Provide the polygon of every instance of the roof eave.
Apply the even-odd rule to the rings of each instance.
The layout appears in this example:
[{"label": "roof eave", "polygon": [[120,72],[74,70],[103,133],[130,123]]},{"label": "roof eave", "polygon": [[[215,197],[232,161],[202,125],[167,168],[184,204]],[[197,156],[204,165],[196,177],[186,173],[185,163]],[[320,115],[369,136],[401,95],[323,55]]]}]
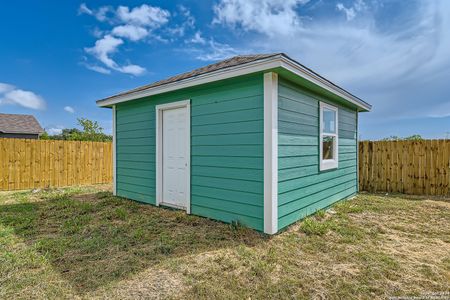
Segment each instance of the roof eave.
[{"label": "roof eave", "polygon": [[96,102],[99,107],[110,107],[115,104],[150,96],[181,89],[207,83],[231,78],[239,76],[281,67],[297,75],[302,77],[352,103],[358,107],[362,111],[370,111],[372,106],[322,77],[286,56],[281,54],[269,58],[227,68],[200,75],[175,82],[170,83],[135,92],[127,94],[119,95],[99,100]]},{"label": "roof eave", "polygon": [[194,86],[217,81],[226,79],[274,68],[280,67],[280,63],[279,60],[281,56],[274,56],[274,57],[263,59],[245,64],[230,67],[184,79],[179,81],[173,82],[143,90],[127,94],[119,95],[110,97],[96,101],[97,105],[101,107],[107,107],[115,104],[140,98],[159,94],[172,91]]},{"label": "roof eave", "polygon": [[281,58],[282,62],[281,67],[303,78],[304,78],[322,88],[352,103],[358,107],[362,111],[370,111],[372,107],[370,104],[355,96],[314,72],[305,67],[293,60],[284,56]]},{"label": "roof eave", "polygon": [[16,131],[0,131],[0,133],[7,134],[27,134],[32,135],[30,134],[34,135],[36,134],[38,135],[44,133],[42,132],[32,132]]}]

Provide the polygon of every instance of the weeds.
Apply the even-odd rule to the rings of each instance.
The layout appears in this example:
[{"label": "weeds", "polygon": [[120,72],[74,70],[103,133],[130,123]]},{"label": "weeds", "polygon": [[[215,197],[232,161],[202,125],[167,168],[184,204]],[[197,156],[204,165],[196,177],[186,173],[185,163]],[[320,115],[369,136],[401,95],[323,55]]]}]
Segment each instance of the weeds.
[{"label": "weeds", "polygon": [[321,236],[327,233],[329,230],[331,226],[331,221],[324,221],[322,222],[311,217],[307,217],[309,218],[304,219],[300,226],[301,231],[308,235],[316,235]]},{"label": "weeds", "polygon": [[238,299],[328,298],[333,299],[383,299],[394,296],[419,295],[424,292],[447,290],[450,271],[450,257],[448,250],[450,231],[450,203],[444,201],[412,200],[368,194],[334,205],[331,212],[320,210],[275,236],[270,237],[246,228],[237,222],[226,224],[186,214],[181,211],[163,209],[113,196],[110,192],[89,188],[53,189],[29,192],[0,193],[0,298],[53,298],[113,298]]}]

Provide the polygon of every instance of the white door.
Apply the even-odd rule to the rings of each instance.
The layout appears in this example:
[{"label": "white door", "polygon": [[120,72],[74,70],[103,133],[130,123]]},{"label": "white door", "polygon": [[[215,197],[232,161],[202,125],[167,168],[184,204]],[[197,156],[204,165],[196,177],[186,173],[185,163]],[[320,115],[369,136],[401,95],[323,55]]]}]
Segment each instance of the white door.
[{"label": "white door", "polygon": [[162,204],[183,208],[187,208],[187,200],[189,196],[187,192],[188,176],[188,150],[187,129],[187,125],[188,111],[185,106],[180,108],[166,109],[162,111],[162,200]]}]

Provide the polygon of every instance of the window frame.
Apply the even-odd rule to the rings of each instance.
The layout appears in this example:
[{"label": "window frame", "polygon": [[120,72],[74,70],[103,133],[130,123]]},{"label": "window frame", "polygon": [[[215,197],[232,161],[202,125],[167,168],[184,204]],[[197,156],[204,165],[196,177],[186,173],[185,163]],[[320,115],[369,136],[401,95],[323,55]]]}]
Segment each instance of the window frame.
[{"label": "window frame", "polygon": [[[320,102],[319,117],[320,126],[319,127],[319,145],[320,149],[319,153],[320,167],[320,171],[323,171],[333,169],[337,169],[339,160],[338,157],[339,152],[338,149],[339,130],[338,115],[338,107],[329,104],[324,102]],[[324,108],[334,111],[336,115],[335,124],[335,133],[323,133],[323,114]],[[324,136],[329,136],[334,137],[333,141],[333,159],[323,159],[323,140]]]}]

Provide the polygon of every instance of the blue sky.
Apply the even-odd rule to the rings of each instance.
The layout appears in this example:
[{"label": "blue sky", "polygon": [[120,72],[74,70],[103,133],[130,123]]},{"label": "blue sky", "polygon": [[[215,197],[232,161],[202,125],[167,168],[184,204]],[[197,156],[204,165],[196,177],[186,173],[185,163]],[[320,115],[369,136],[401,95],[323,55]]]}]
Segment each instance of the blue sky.
[{"label": "blue sky", "polygon": [[399,0],[271,0],[159,1],[60,1],[56,6],[54,1],[5,1],[0,10],[0,112],[33,114],[49,132],[54,133],[63,128],[76,127],[76,118],[85,117],[99,121],[107,132],[111,131],[111,110],[96,107],[95,100],[238,54],[277,52],[284,52],[373,105],[373,112],[360,114],[360,136],[365,139],[376,139],[392,135],[406,136],[417,133],[429,138],[443,138],[450,134],[450,1],[416,0],[407,1]]}]

